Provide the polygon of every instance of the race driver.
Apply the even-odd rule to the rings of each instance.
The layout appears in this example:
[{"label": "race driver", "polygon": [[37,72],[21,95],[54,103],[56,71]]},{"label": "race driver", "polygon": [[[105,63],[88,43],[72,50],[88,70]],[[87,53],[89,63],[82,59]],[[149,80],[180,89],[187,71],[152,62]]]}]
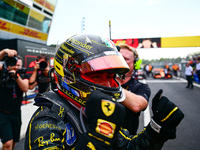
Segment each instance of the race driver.
[{"label": "race driver", "polygon": [[54,58],[54,68],[50,71],[52,91],[38,95],[35,99],[35,105],[40,106],[33,115],[29,123],[26,134],[25,143],[25,150],[53,150],[69,150],[73,149],[78,150],[109,150],[114,149],[141,150],[145,149],[154,150],[160,149],[166,140],[175,138],[176,134],[176,128],[184,116],[179,108],[165,97],[161,95],[163,90],[160,90],[154,98],[152,108],[154,114],[152,120],[142,133],[136,136],[129,135],[127,130],[120,128],[123,124],[125,113],[124,106],[117,101],[123,101],[126,97],[122,91],[120,84],[115,80],[116,74],[123,76],[129,69],[125,61],[112,42],[108,39],[93,35],[86,34],[72,36],[59,46]]}]

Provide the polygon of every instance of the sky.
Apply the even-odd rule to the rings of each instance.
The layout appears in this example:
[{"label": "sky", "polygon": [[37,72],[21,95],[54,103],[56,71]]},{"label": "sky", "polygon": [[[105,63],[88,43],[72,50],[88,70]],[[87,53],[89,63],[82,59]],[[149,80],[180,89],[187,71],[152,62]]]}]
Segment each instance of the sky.
[{"label": "sky", "polygon": [[[94,34],[109,38],[110,37],[109,30],[109,19],[111,22],[111,38],[114,39],[139,38],[171,37],[188,36],[200,36],[200,0],[58,0],[54,14],[52,23],[47,42],[48,45],[53,44],[59,44],[63,42],[68,38],[74,35],[83,33]],[[139,57],[143,59],[152,59],[167,58],[186,57],[188,54],[200,51],[200,47],[196,48],[189,47],[191,48],[172,48],[138,49]],[[85,30],[81,31],[81,23],[84,16],[85,20]]]}]

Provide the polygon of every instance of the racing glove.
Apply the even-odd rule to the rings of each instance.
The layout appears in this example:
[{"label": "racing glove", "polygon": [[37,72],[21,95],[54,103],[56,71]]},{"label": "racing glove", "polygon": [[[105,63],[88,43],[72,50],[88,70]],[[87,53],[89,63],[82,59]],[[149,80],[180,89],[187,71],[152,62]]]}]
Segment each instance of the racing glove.
[{"label": "racing glove", "polygon": [[163,91],[161,88],[154,97],[152,103],[152,108],[153,116],[148,126],[147,127],[147,131],[152,137],[157,139],[157,140],[165,142],[167,140],[176,138],[176,128],[184,117],[184,115],[182,111],[172,102],[166,97],[161,95]]},{"label": "racing glove", "polygon": [[92,92],[86,104],[86,111],[85,111],[88,121],[88,131],[84,134],[82,136],[78,144],[75,149],[80,149],[87,150],[93,149],[100,150],[104,149],[105,150],[111,150],[114,141],[114,137],[116,136],[118,132],[120,127],[122,126],[125,114],[125,110],[124,106],[114,100],[108,95],[97,90]]}]

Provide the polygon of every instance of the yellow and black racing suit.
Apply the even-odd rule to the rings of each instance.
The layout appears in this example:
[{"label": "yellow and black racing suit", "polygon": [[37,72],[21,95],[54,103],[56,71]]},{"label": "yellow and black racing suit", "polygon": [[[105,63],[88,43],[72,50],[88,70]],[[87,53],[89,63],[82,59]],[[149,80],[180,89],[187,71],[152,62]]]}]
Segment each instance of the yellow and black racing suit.
[{"label": "yellow and black racing suit", "polygon": [[[35,98],[35,105],[40,106],[33,115],[29,123],[26,134],[25,141],[25,150],[64,150],[79,149],[76,147],[79,142],[82,134],[87,130],[87,121],[85,117],[79,110],[75,108],[65,99],[58,94],[51,92],[46,92],[39,95]],[[129,134],[127,130],[121,129],[119,132],[114,144],[111,149],[135,150],[158,150],[162,148],[164,141],[155,140],[159,138],[157,138],[152,136],[151,133],[152,132],[145,129],[139,134],[134,136]],[[85,147],[85,150],[91,150],[95,149],[102,150],[105,149],[97,146],[96,148],[86,145],[89,147]],[[96,140],[97,144],[102,141]]]}]

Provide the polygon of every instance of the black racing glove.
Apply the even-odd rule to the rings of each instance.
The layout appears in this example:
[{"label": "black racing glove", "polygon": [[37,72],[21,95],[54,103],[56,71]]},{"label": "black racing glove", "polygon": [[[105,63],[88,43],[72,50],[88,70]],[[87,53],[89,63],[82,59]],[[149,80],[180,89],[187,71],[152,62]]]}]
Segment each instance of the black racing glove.
[{"label": "black racing glove", "polygon": [[160,89],[154,97],[152,102],[152,106],[153,116],[151,121],[147,127],[147,132],[154,137],[159,140],[164,141],[169,140],[167,139],[172,139],[176,138],[176,128],[181,121],[184,117],[184,115],[182,111],[172,102],[166,97],[162,95],[163,90]]},{"label": "black racing glove", "polygon": [[97,150],[101,150],[103,149],[105,150],[112,149],[113,141],[114,143],[114,138],[117,134],[121,126],[122,126],[125,115],[125,110],[124,106],[119,103],[115,101],[108,95],[97,90],[92,92],[86,104],[86,117],[87,115],[89,129],[88,129],[87,133],[83,134],[83,137],[81,138],[79,143],[76,149],[82,149],[86,150],[91,148],[89,147],[93,147]]},{"label": "black racing glove", "polygon": [[129,131],[126,129],[121,129],[117,135],[115,139],[115,141],[113,147],[114,150],[120,150],[127,149],[128,146],[127,146],[130,141],[134,135],[130,135]]}]

